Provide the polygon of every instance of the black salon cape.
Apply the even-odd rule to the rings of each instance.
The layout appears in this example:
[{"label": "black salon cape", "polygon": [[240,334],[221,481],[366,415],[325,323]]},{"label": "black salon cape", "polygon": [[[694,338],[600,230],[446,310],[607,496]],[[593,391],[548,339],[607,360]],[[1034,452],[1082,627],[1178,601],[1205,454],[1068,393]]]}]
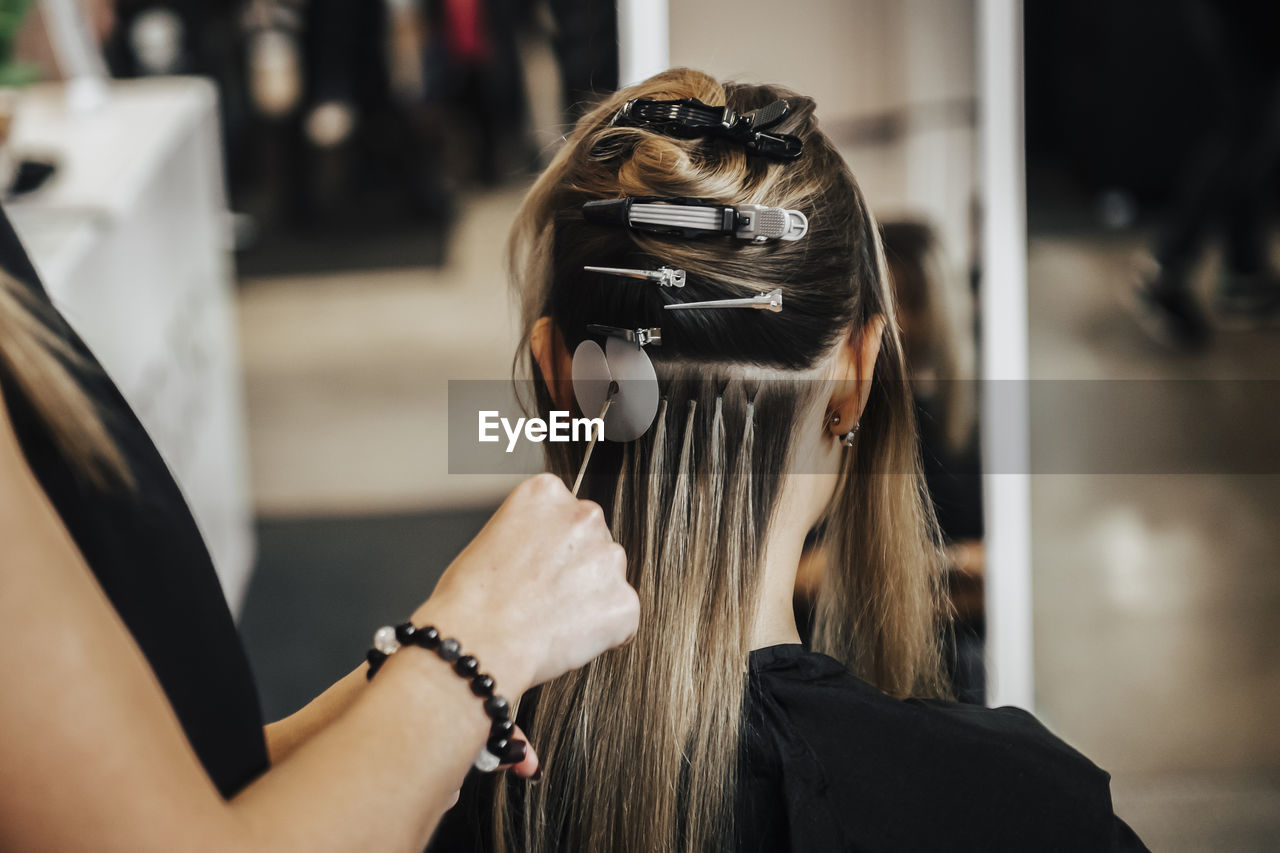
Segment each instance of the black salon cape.
[{"label": "black salon cape", "polygon": [[260,707],[253,677],[207,549],[179,489],[144,428],[85,346],[55,312],[6,216],[0,210],[0,267],[26,286],[33,301],[50,313],[50,328],[60,340],[78,354],[84,366],[72,370],[79,385],[97,405],[134,478],[135,488],[108,492],[88,486],[63,457],[31,403],[9,376],[0,375],[5,405],[26,460],[100,586],[144,654],[206,772],[223,796],[230,798],[269,766]]},{"label": "black salon cape", "polygon": [[[1112,811],[1108,774],[1054,736],[1030,714],[1014,708],[992,709],[933,700],[896,701],[848,673],[838,661],[795,645],[779,645],[752,652],[743,742],[743,759],[736,808],[737,850],[770,853],[822,851],[1011,851],[1045,853],[1056,851],[1144,851],[1144,845]],[[492,780],[471,773],[459,804],[448,814],[430,848],[435,853],[488,850]]]}]

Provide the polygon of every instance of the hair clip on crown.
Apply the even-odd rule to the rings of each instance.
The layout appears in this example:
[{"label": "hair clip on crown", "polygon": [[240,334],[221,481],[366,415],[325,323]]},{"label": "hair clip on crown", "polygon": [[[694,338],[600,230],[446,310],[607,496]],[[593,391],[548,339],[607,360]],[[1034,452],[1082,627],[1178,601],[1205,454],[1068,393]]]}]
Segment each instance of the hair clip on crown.
[{"label": "hair clip on crown", "polygon": [[628,101],[614,116],[611,123],[616,126],[631,126],[648,127],[658,132],[681,138],[715,137],[728,139],[743,145],[748,153],[779,160],[795,160],[803,154],[803,142],[794,135],[764,132],[780,122],[790,114],[790,105],[784,100],[777,100],[759,109],[742,114],[727,106],[713,107],[696,99],[660,100],[638,98]]}]

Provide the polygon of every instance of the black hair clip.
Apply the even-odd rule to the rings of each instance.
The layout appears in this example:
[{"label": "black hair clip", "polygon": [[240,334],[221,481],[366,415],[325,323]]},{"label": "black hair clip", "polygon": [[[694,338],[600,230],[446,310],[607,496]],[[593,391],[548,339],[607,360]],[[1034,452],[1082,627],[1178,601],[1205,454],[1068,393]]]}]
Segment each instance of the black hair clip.
[{"label": "black hair clip", "polygon": [[709,199],[684,198],[629,197],[625,198],[589,201],[583,204],[582,211],[585,220],[593,223],[626,226],[634,230],[692,239],[707,235],[725,234],[755,243],[761,243],[771,240],[795,241],[804,237],[808,230],[808,219],[801,211],[753,204],[725,205]]},{"label": "black hair clip", "polygon": [[744,145],[748,152],[779,160],[794,160],[802,155],[803,142],[794,135],[763,132],[782,121],[790,112],[790,105],[784,100],[777,100],[759,109],[746,113],[740,113],[726,106],[714,107],[692,98],[675,100],[655,100],[639,98],[627,101],[610,122],[616,126],[646,126],[668,135],[684,138],[715,137],[730,139]]}]

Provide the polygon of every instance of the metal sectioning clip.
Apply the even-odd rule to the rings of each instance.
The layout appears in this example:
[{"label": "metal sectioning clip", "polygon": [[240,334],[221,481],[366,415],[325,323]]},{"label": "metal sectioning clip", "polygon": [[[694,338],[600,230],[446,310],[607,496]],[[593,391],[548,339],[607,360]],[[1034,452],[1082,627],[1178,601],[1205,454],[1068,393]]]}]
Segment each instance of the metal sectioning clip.
[{"label": "metal sectioning clip", "polygon": [[582,210],[585,221],[601,224],[622,225],[639,231],[691,238],[717,234],[730,234],[739,239],[759,244],[771,240],[795,241],[804,237],[808,230],[808,219],[801,211],[755,204],[724,205],[708,199],[641,197],[589,201],[583,204]]},{"label": "metal sectioning clip", "polygon": [[585,271],[636,279],[656,281],[663,287],[673,287],[681,288],[685,286],[686,272],[681,269],[675,269],[664,266],[656,270],[639,270],[620,268],[589,266],[583,266]]},{"label": "metal sectioning clip", "polygon": [[777,288],[767,293],[762,293],[754,297],[739,298],[683,303],[673,303],[663,306],[667,310],[702,309],[735,308],[750,308],[778,313],[782,311],[783,298],[781,289]]},{"label": "metal sectioning clip", "polygon": [[660,100],[638,98],[627,101],[610,122],[616,126],[645,126],[668,135],[684,138],[712,137],[725,138],[743,144],[749,153],[780,160],[794,160],[803,154],[803,142],[795,135],[765,132],[789,115],[791,106],[784,100],[777,100],[759,109],[746,113],[740,113],[727,106],[712,107],[696,99]]},{"label": "metal sectioning clip", "polygon": [[589,324],[585,327],[589,333],[593,334],[619,338],[637,344],[640,348],[650,344],[661,347],[662,341],[661,327],[630,329],[597,324]]}]

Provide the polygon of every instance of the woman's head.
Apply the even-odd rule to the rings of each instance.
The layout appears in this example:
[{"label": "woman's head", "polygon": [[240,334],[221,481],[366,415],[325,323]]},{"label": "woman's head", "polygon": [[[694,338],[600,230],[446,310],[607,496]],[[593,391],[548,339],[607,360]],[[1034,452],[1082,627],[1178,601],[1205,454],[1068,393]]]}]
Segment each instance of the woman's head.
[{"label": "woman's head", "polygon": [[[524,323],[523,355],[532,355],[538,408],[570,408],[569,355],[594,325],[662,328],[662,346],[645,348],[657,371],[661,400],[653,426],[635,442],[598,448],[586,492],[611,510],[613,533],[628,551],[630,579],[641,597],[641,626],[634,643],[543,689],[534,732],[556,782],[556,798],[535,794],[526,813],[528,838],[543,849],[696,849],[727,837],[744,677],[771,528],[784,515],[811,523],[826,515],[831,565],[818,598],[815,644],[892,694],[937,691],[936,568],[930,514],[921,497],[912,409],[875,222],[842,158],[817,128],[812,101],[772,86],[725,85],[692,70],[673,70],[618,93],[586,115],[529,195],[512,236],[512,265]],[[689,197],[800,210],[809,219],[809,234],[797,241],[754,244],[725,235],[689,240],[585,222],[583,202],[627,196]],[[792,111],[773,131],[798,136],[805,147],[799,160],[781,162],[753,156],[729,139],[675,139],[643,127],[614,127],[609,120],[628,98],[692,98],[746,112],[784,98]],[[781,288],[781,313],[740,309],[666,311],[663,304],[751,296]],[[687,271],[683,289],[584,272],[587,265]],[[551,469],[569,478],[581,460],[582,447],[549,444]],[[862,419],[851,449],[838,440]]]},{"label": "woman's head", "polygon": [[[715,401],[724,386],[762,380],[770,387],[790,379],[791,387],[756,397],[755,415],[761,417],[769,400],[806,403],[804,432],[833,437],[853,427],[871,384],[856,379],[870,379],[886,319],[890,323],[879,377],[887,384],[898,384],[899,350],[873,220],[848,169],[829,141],[816,130],[813,101],[772,86],[722,85],[697,71],[675,70],[618,95],[587,116],[528,198],[513,237],[513,258],[527,344],[552,392],[542,403],[568,409],[574,401],[568,384],[569,356],[593,323],[633,328],[661,326],[664,346],[648,350],[664,385],[685,378],[703,386],[702,403]],[[579,209],[585,201],[628,196],[697,197],[724,203],[753,203],[799,210],[809,216],[809,234],[800,240],[751,244],[727,236],[689,240],[640,234],[584,221]],[[797,161],[781,163],[749,154],[742,145],[728,140],[676,139],[642,127],[612,126],[609,119],[627,97],[639,94],[654,99],[691,97],[747,112],[785,97],[792,111],[774,131],[801,136],[805,151]],[[663,311],[664,303],[752,296],[776,288],[783,289],[785,309],[780,313],[745,310]],[[651,269],[664,265],[688,271],[688,284],[683,289],[661,288],[650,282],[605,277],[583,270],[588,265]],[[836,473],[837,463],[828,457],[817,465],[798,464],[807,474]],[[571,448],[552,464],[561,471],[577,451]],[[812,478],[811,486],[830,495],[831,482]],[[790,433],[803,433],[793,411]],[[772,474],[782,474],[780,457]]]},{"label": "woman's head", "polygon": [[[526,335],[534,333],[540,317],[548,316],[569,351],[586,335],[586,323],[663,327],[665,344],[651,353],[661,374],[664,366],[699,365],[723,367],[724,373],[742,376],[817,370],[840,342],[874,316],[888,313],[873,224],[849,171],[827,139],[816,132],[813,101],[771,86],[722,85],[697,72],[677,69],[612,98],[587,115],[527,199],[513,236],[513,258]],[[629,196],[695,197],[726,203],[755,203],[800,210],[809,217],[809,235],[799,240],[753,244],[727,236],[689,240],[651,235],[585,222],[579,212],[583,202]],[[783,163],[748,154],[742,145],[728,140],[678,139],[641,127],[612,126],[609,119],[628,96],[638,93],[654,98],[693,97],[746,112],[785,97],[792,111],[775,130],[805,137],[804,153],[798,160]],[[662,311],[663,303],[750,296],[779,287],[784,290],[785,308],[780,314],[746,310]],[[660,288],[648,282],[603,278],[582,268],[588,265],[657,269],[660,264],[687,270],[689,283],[682,289]]]}]

